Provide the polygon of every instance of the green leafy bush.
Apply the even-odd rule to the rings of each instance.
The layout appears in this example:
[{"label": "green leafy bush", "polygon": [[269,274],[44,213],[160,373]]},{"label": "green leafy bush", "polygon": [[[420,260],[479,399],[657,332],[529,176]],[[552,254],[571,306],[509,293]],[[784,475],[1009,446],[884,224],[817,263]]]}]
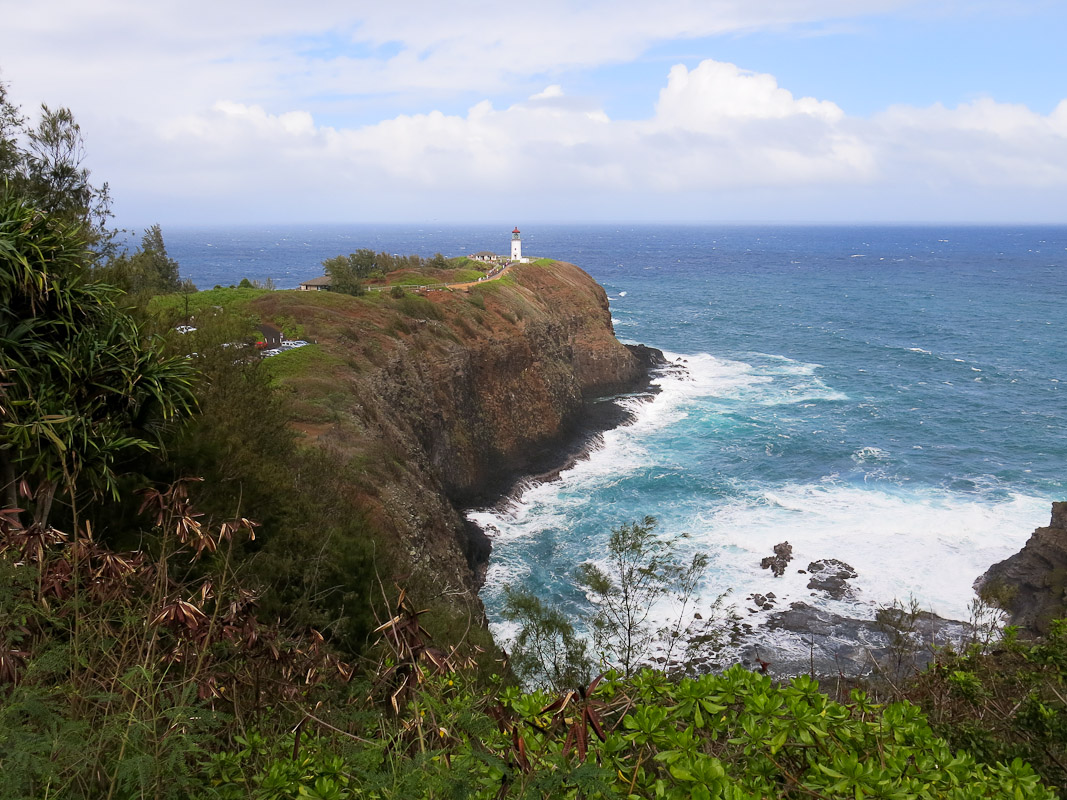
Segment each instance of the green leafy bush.
[{"label": "green leafy bush", "polygon": [[929,669],[918,676],[903,690],[928,713],[935,730],[954,747],[965,749],[981,762],[992,765],[1021,759],[1032,764],[1052,785],[1067,787],[1067,705],[1064,684],[1067,673],[1067,621],[1053,621],[1048,636],[1035,642],[1021,642],[1014,628],[1006,629],[1003,638],[986,646],[974,645],[962,654],[943,652]]},{"label": "green leafy bush", "polygon": [[[501,689],[495,695],[474,693],[453,674],[427,667],[419,688],[393,718],[384,717],[373,735],[368,731],[346,732],[329,744],[317,738],[304,755],[287,756],[289,741],[256,758],[245,749],[214,756],[210,768],[218,797],[238,797],[235,787],[255,798],[310,796],[329,791],[336,797],[556,797],[708,798],[822,798],[826,800],[952,798],[956,800],[1019,798],[1042,800],[1056,796],[1022,760],[984,766],[935,735],[921,709],[906,702],[878,706],[857,690],[848,704],[833,702],[806,676],[784,687],[737,666],[723,674],[670,682],[660,673],[644,671],[627,680],[617,675],[558,696]],[[335,759],[345,738],[345,757]]]}]

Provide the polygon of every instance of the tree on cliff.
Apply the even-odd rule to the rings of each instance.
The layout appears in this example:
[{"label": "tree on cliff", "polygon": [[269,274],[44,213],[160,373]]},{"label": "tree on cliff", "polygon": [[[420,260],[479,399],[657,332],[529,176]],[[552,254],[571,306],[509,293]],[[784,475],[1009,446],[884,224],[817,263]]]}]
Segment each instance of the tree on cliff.
[{"label": "tree on cliff", "polygon": [[564,690],[589,683],[594,664],[588,650],[588,643],[578,635],[572,623],[561,610],[544,602],[529,590],[505,587],[505,603],[502,613],[504,619],[518,625],[518,631],[509,648],[511,665],[527,686],[551,690]]},{"label": "tree on cliff", "polygon": [[679,637],[681,617],[677,625],[660,630],[651,625],[652,609],[661,598],[672,597],[684,609],[708,563],[706,555],[697,553],[688,565],[678,559],[678,548],[685,536],[665,537],[656,533],[657,519],[647,515],[641,522],[633,522],[612,530],[608,543],[606,559],[602,563],[586,562],[578,567],[577,583],[593,597],[596,609],[592,622],[594,641],[598,651],[606,655],[625,674],[630,674],[650,657],[654,644],[661,643],[671,652]]},{"label": "tree on cliff", "polygon": [[6,84],[0,83],[0,182],[27,198],[38,209],[53,217],[78,226],[77,230],[93,257],[112,257],[117,251],[117,231],[109,228],[111,201],[108,185],[94,186],[90,179],[90,171],[84,165],[86,153],[81,129],[69,108],[53,109],[42,103],[40,117],[36,125],[30,125],[17,106],[9,101]]},{"label": "tree on cliff", "polygon": [[355,296],[363,294],[364,290],[360,278],[359,270],[353,260],[355,256],[348,256],[340,255],[323,261],[325,272],[331,279],[330,290]]},{"label": "tree on cliff", "polygon": [[146,296],[175,292],[183,288],[178,262],[168,255],[159,224],[145,229],[139,249],[132,255],[124,253],[110,260],[106,265],[94,270],[94,276],[98,281],[116,286],[125,290],[128,294]]},{"label": "tree on cliff", "polygon": [[161,424],[187,413],[194,406],[189,362],[180,356],[165,357],[161,340],[145,338],[133,318],[116,306],[117,289],[88,280],[87,264],[92,258],[78,223],[43,212],[9,190],[0,194],[0,481],[6,506],[19,506],[18,489],[22,486],[25,503],[38,522],[47,522],[54,498],[63,497],[72,506],[80,495],[114,494],[123,460],[129,455],[160,447]]}]

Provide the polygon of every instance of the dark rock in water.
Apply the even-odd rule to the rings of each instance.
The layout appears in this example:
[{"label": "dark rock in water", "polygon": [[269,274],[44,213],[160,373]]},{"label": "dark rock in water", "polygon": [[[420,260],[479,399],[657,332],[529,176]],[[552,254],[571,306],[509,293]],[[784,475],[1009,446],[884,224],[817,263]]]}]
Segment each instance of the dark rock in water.
[{"label": "dark rock in water", "polygon": [[668,366],[669,364],[662,351],[642,344],[627,344],[626,347],[642,366],[646,370],[658,369]]},{"label": "dark rock in water", "polygon": [[1009,623],[1038,634],[1047,634],[1051,620],[1067,616],[1067,502],[1054,502],[1052,506],[1052,515],[1049,527],[1037,528],[1020,552],[992,566],[974,584],[980,595],[994,601],[1009,613]]},{"label": "dark rock in water", "polygon": [[840,600],[853,594],[853,590],[848,581],[857,577],[857,572],[848,564],[836,559],[825,559],[812,562],[808,565],[808,571],[811,575],[807,588],[822,591],[828,594],[831,598]]},{"label": "dark rock in water", "polygon": [[773,549],[774,555],[766,557],[761,560],[761,567],[765,569],[770,568],[775,577],[781,577],[792,558],[792,547],[788,541],[775,545]]},{"label": "dark rock in water", "polygon": [[757,593],[750,596],[750,598],[755,604],[759,610],[766,610],[774,606],[773,594],[770,593],[767,595]]}]

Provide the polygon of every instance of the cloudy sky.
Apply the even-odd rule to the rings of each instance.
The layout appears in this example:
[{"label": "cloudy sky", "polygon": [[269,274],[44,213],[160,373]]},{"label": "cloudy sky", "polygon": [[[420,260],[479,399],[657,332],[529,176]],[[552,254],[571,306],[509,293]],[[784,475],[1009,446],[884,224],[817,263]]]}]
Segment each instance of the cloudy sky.
[{"label": "cloudy sky", "polygon": [[41,103],[70,107],[83,127],[94,177],[111,183],[120,224],[363,222],[769,221],[774,222],[1067,222],[1067,2],[1056,0],[548,0],[524,3],[400,0],[257,0],[0,0],[0,79],[31,118]]}]

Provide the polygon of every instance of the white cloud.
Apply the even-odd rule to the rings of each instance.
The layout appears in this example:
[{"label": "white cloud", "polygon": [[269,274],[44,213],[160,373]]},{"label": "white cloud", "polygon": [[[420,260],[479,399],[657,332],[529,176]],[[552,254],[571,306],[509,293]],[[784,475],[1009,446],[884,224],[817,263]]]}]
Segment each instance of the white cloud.
[{"label": "white cloud", "polygon": [[669,126],[693,130],[714,130],[734,120],[762,120],[806,116],[832,123],[839,122],[845,115],[835,103],[807,97],[796,100],[788,90],[779,87],[774,76],[745,71],[732,64],[706,60],[691,72],[683,64],[671,68],[666,88],[661,91],[656,109],[657,119]]},{"label": "white cloud", "polygon": [[373,124],[351,128],[318,126],[308,112],[269,113],[254,105],[220,101],[209,113],[188,116],[167,127],[165,142],[185,165],[210,164],[229,175],[234,194],[252,196],[279,186],[300,211],[319,204],[340,217],[373,213],[395,218],[417,207],[484,214],[519,194],[576,204],[605,196],[644,205],[680,192],[687,197],[764,187],[786,190],[861,189],[877,194],[889,186],[903,197],[932,185],[1025,187],[1040,186],[1067,190],[1067,100],[1047,117],[1022,107],[981,100],[955,109],[895,107],[869,120],[849,118],[831,101],[794,96],[769,75],[746,72],[733,65],[708,60],[691,70],[672,68],[653,116],[643,121],[615,121],[586,98],[570,98],[555,84],[508,108],[496,109],[488,100],[475,104],[464,116],[437,112],[398,116]]},{"label": "white cloud", "polygon": [[124,104],[133,113],[163,113],[170,108],[204,109],[221,99],[233,98],[274,108],[305,106],[308,95],[355,98],[399,93],[425,97],[427,93],[497,93],[536,76],[630,61],[660,42],[869,14],[916,4],[917,0],[661,0],[652,14],[646,0],[547,0],[538,3],[458,2],[444,4],[427,0],[386,3],[321,0],[307,5],[282,0],[217,2],[194,0],[145,3],[128,0],[52,0],[46,3],[5,3],[0,38],[4,78],[12,82],[15,95],[34,106],[42,98],[72,107],[83,116],[100,107],[112,113]]},{"label": "white cloud", "polygon": [[969,185],[1067,188],[1067,99],[1047,117],[1018,104],[998,103],[988,97],[950,109],[938,104],[927,108],[896,106],[875,117],[874,121],[886,162],[891,163],[910,179],[933,184],[958,183]]},{"label": "white cloud", "polygon": [[57,0],[52,3],[9,3],[0,35],[1,76],[29,109],[40,100],[72,107],[88,136],[92,168],[111,182],[121,210],[151,222],[169,213],[185,218],[410,218],[420,216],[482,217],[518,203],[586,217],[629,210],[630,218],[707,206],[706,214],[730,214],[736,203],[780,205],[786,218],[798,199],[818,197],[848,215],[858,208],[883,218],[909,217],[931,191],[974,203],[1001,195],[1063,198],[1067,193],[1067,99],[1048,115],[985,98],[955,108],[895,106],[870,118],[849,117],[831,98],[797,97],[774,76],[714,60],[669,69],[658,95],[649,91],[646,119],[611,120],[601,99],[567,92],[569,71],[632,61],[658,42],[859,17],[919,3],[906,0],[668,0],[651,11],[644,0],[555,0],[534,4],[405,2],[368,4],[334,0],[299,7],[291,2],[226,3]]},{"label": "white cloud", "polygon": [[845,114],[836,104],[807,97],[796,99],[770,75],[745,71],[732,64],[707,60],[691,71],[681,64],[671,68],[667,85],[660,93],[655,116],[647,127],[653,132],[648,149],[660,151],[659,165],[654,182],[661,190],[742,185],[785,185],[800,181],[832,182],[867,178],[875,167],[868,145],[843,125]]},{"label": "white cloud", "polygon": [[547,87],[543,90],[535,94],[530,97],[531,100],[537,100],[557,98],[563,97],[564,95],[561,85],[554,84]]}]

